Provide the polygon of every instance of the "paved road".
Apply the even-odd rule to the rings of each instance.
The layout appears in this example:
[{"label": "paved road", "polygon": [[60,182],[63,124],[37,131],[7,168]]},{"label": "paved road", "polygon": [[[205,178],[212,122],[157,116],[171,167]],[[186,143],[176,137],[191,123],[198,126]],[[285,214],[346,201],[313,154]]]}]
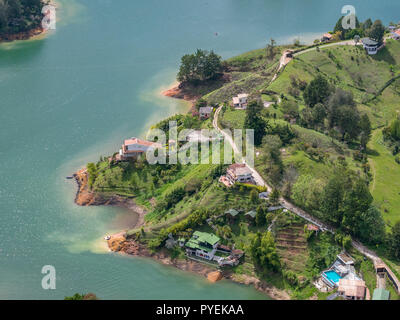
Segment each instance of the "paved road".
[{"label": "paved road", "polygon": [[[303,210],[281,197],[280,202],[283,207],[301,217],[307,221],[316,225],[324,231],[335,233],[335,228],[330,227],[320,220],[307,213]],[[374,265],[378,263],[383,263],[376,253],[367,248],[359,242],[353,239],[352,244],[354,248],[373,261]],[[240,154],[238,148],[231,137],[218,126],[218,118],[222,108],[222,106],[220,106],[215,113],[213,121],[213,127],[221,133],[231,145],[235,153]],[[245,162],[242,158],[241,162],[246,164],[248,168],[252,171],[255,182],[260,186],[265,186],[270,191],[272,191],[272,187],[268,185],[259,173],[252,167]],[[290,60],[286,58],[286,50],[280,60],[280,66],[271,83],[277,78],[280,69],[290,61]],[[354,40],[349,40],[320,46],[322,48],[340,45],[355,45]],[[315,48],[310,48],[295,54],[295,56],[317,49]],[[395,277],[393,273],[387,265],[386,269]]]}]

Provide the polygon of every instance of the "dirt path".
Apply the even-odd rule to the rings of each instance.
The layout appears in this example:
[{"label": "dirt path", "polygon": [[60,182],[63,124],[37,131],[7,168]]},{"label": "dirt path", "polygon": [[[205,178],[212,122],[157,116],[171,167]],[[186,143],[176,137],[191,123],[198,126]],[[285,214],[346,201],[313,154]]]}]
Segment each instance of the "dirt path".
[{"label": "dirt path", "polygon": [[[283,198],[280,199],[280,204],[285,208],[306,220],[320,227],[322,230],[334,233],[336,232],[335,228],[330,227],[320,220],[307,213],[303,210]],[[353,247],[365,256],[372,260],[374,264],[383,263],[376,253],[370,250],[354,239],[352,242]],[[218,125],[218,119],[222,106],[221,106],[215,111],[213,122],[213,127],[223,135],[230,144],[234,151],[238,153],[238,148],[230,136],[223,131]],[[257,171],[246,163],[242,158],[241,162],[246,164],[249,169],[253,172],[253,176],[258,186],[266,186],[269,192],[272,189]],[[271,83],[276,80],[280,69],[292,60],[286,61],[286,50],[279,61],[281,61],[280,66]],[[336,43],[329,44],[319,47],[322,48],[340,45],[355,45],[354,40],[349,40]],[[395,277],[396,282],[400,283],[398,279],[394,275],[390,268],[385,264],[387,271]],[[294,55],[296,56],[316,49],[315,47],[300,52]]]}]

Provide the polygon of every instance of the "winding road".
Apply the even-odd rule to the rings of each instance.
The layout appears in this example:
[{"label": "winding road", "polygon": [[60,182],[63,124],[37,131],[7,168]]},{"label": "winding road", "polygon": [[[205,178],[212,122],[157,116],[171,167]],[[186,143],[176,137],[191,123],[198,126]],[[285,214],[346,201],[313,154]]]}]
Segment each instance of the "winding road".
[{"label": "winding road", "polygon": [[[336,229],[327,225],[320,220],[314,217],[285,199],[281,196],[280,203],[283,207],[299,216],[309,222],[318,226],[321,230],[331,232],[333,235],[336,231]],[[352,240],[352,246],[366,257],[372,260],[375,266],[383,264],[394,279],[392,280],[400,285],[399,281],[390,268],[382,261],[377,254],[366,247],[356,240]],[[235,153],[240,154],[238,147],[234,142],[231,136],[227,134],[224,130],[219,127],[218,122],[218,118],[223,106],[221,105],[215,112],[213,120],[213,127],[218,130],[230,144]],[[241,162],[245,164],[252,171],[254,179],[257,185],[266,187],[270,192],[272,189],[257,171],[242,158]],[[271,83],[276,80],[281,69],[293,59],[286,58],[287,51],[285,51],[280,60],[280,65]],[[320,47],[324,48],[336,45],[355,45],[354,40],[349,40],[336,43],[328,44]],[[295,56],[317,49],[315,47],[296,53]],[[400,286],[398,291],[400,295]]]}]

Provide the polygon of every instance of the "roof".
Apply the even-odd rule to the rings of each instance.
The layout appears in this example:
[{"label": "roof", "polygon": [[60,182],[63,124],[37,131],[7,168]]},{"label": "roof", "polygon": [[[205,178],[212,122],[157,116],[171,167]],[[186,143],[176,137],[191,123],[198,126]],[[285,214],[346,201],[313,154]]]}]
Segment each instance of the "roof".
[{"label": "roof", "polygon": [[343,278],[339,280],[339,286],[338,291],[342,293],[346,296],[352,297],[363,298],[364,298],[366,289],[365,283],[363,280],[359,280],[353,279],[352,280],[348,279],[343,279]]},{"label": "roof", "polygon": [[333,35],[329,33],[325,33],[323,36],[323,38],[327,38],[330,39],[334,36]]},{"label": "roof", "polygon": [[307,230],[310,231],[318,231],[319,229],[319,227],[315,225],[311,224],[307,224]]},{"label": "roof", "polygon": [[398,30],[393,30],[395,31],[391,32],[397,35],[400,36],[400,29],[396,29]]},{"label": "roof", "polygon": [[207,114],[212,113],[213,109],[213,107],[208,106],[206,107],[200,107],[199,110],[200,113],[205,113]]},{"label": "roof", "polygon": [[124,141],[124,145],[132,145],[136,144],[146,146],[159,145],[159,144],[154,142],[143,140],[136,138],[132,138]]},{"label": "roof", "polygon": [[249,216],[253,218],[255,218],[257,213],[255,213],[257,212],[253,210],[248,212],[244,215],[247,216]]},{"label": "roof", "polygon": [[364,38],[363,37],[362,42],[364,45],[373,46],[377,46],[378,44],[378,42],[370,38]]},{"label": "roof", "polygon": [[252,174],[252,171],[245,165],[247,164],[233,164],[227,169],[233,171],[236,176],[239,176]]},{"label": "roof", "polygon": [[240,213],[236,210],[234,209],[229,209],[229,210],[225,212],[225,214],[229,214],[234,217],[235,216]]},{"label": "roof", "polygon": [[382,288],[378,288],[374,290],[373,295],[372,301],[373,300],[389,300],[390,294],[390,292]]},{"label": "roof", "polygon": [[239,98],[237,97],[233,97],[233,103],[235,104],[239,104]]},{"label": "roof", "polygon": [[354,260],[351,256],[344,252],[343,252],[336,256],[344,263],[347,264],[354,264]]},{"label": "roof", "polygon": [[197,231],[195,231],[191,240],[190,241],[194,240],[193,238],[194,238],[198,237],[195,240],[202,242],[207,243],[211,245],[214,245],[220,241],[220,238],[217,236],[213,234]]}]

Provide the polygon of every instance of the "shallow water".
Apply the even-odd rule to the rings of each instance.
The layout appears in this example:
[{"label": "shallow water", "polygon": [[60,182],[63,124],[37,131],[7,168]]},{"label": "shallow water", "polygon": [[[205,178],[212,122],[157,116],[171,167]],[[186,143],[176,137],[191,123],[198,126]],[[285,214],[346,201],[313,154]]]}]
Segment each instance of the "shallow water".
[{"label": "shallow water", "polygon": [[[9,43],[0,45],[0,80],[1,110],[0,125],[0,299],[59,299],[77,292],[94,292],[103,299],[219,299],[263,299],[267,297],[250,288],[225,281],[211,285],[201,277],[182,272],[147,259],[124,257],[108,253],[103,238],[105,234],[113,232],[133,223],[135,218],[127,210],[108,207],[77,207],[73,202],[76,190],[75,182],[64,179],[87,163],[118,150],[124,138],[142,134],[150,124],[167,116],[187,109],[187,103],[160,96],[159,92],[173,83],[181,55],[199,48],[213,49],[226,58],[248,50],[264,46],[272,36],[281,44],[298,37],[302,40],[311,41],[334,25],[346,1],[310,0],[197,1],[185,0],[162,1],[96,0],[59,0],[59,5],[57,30],[42,40]],[[363,19],[369,16],[383,19],[385,23],[398,19],[400,4],[397,0],[358,0],[353,2]],[[57,273],[57,289],[48,291],[41,289],[41,267],[48,264],[55,266]]]}]

